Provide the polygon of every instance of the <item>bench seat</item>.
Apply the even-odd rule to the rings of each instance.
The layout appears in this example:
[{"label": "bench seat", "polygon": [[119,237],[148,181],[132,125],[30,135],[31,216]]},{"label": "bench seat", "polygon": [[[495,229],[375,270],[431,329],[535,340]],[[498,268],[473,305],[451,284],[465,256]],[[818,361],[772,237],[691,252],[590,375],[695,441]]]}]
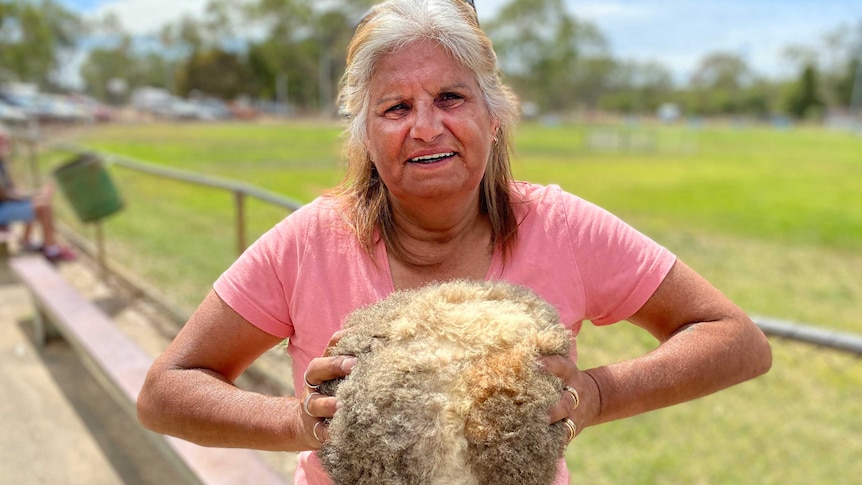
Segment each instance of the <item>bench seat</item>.
[{"label": "bench seat", "polygon": [[[131,339],[117,328],[109,316],[69,284],[53,265],[40,256],[10,257],[9,266],[29,291],[35,308],[36,340],[41,344],[57,334],[65,339],[81,358],[90,371],[115,398],[131,417],[136,420],[136,400],[153,360]],[[239,484],[270,485],[283,485],[290,482],[270,468],[262,459],[251,450],[203,447],[184,440],[149,432],[170,459],[180,466],[193,483],[234,485]]]}]

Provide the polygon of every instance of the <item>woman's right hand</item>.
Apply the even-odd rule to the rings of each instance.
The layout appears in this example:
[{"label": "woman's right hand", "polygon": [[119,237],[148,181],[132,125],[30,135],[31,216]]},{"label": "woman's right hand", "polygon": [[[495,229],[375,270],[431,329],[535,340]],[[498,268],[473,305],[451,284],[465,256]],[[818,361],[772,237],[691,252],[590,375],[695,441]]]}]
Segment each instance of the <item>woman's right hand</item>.
[{"label": "woman's right hand", "polygon": [[[328,434],[324,420],[332,417],[342,404],[334,397],[328,396],[318,392],[318,386],[325,381],[346,377],[353,370],[357,361],[356,357],[341,355],[332,357],[325,354],[323,357],[312,359],[305,371],[305,388],[300,396],[300,408],[302,415],[302,421],[310,439],[309,444],[315,449],[319,448],[328,438]],[[332,337],[337,341],[338,333]]]}]

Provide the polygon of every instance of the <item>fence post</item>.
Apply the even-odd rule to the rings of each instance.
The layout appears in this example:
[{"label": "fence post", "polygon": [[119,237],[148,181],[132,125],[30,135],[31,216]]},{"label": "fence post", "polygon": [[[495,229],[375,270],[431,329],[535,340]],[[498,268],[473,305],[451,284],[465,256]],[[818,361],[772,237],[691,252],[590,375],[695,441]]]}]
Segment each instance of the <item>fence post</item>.
[{"label": "fence post", "polygon": [[245,193],[240,190],[235,190],[234,193],[236,213],[236,233],[237,255],[241,254],[246,248],[245,234],[246,230],[245,211]]},{"label": "fence post", "polygon": [[96,221],[93,225],[95,230],[96,248],[96,254],[100,277],[104,280],[107,276],[107,270],[104,243],[104,238],[102,222],[100,221]]},{"label": "fence post", "polygon": [[41,176],[38,165],[38,140],[34,137],[26,140],[28,159],[30,167],[31,175],[32,187],[35,188],[41,187]]}]

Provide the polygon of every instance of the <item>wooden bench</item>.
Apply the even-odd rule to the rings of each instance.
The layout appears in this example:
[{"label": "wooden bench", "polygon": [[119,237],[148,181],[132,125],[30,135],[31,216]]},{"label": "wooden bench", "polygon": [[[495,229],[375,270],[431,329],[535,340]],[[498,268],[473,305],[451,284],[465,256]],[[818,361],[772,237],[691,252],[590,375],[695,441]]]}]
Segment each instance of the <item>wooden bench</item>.
[{"label": "wooden bench", "polygon": [[[153,361],[137,344],[115,326],[110,317],[69,284],[55,268],[41,256],[10,257],[9,266],[29,291],[34,305],[37,342],[41,343],[55,335],[62,336],[78,353],[88,368],[136,422],[136,401],[147,372]],[[202,447],[184,440],[148,432],[158,445],[189,479],[191,483],[232,485],[239,484],[270,485],[283,485],[291,482],[275,472],[252,450]]]}]

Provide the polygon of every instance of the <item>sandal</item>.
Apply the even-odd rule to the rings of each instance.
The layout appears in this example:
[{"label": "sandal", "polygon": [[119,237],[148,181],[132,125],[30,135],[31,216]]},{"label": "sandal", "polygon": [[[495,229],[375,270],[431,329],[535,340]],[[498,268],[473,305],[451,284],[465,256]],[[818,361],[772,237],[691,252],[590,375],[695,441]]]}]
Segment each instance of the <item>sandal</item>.
[{"label": "sandal", "polygon": [[43,254],[51,263],[74,261],[77,257],[75,253],[65,246],[53,245],[42,249]]}]

